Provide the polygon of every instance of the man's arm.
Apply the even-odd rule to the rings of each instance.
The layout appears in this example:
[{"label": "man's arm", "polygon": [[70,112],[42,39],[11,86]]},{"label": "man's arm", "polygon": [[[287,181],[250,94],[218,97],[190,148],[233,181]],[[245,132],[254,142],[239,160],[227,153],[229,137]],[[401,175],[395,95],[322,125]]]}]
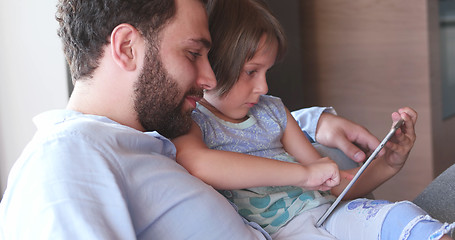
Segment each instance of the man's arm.
[{"label": "man's arm", "polygon": [[[301,129],[307,133],[313,140],[325,146],[337,148],[344,152],[349,157],[357,162],[361,162],[365,160],[368,153],[371,153],[379,144],[379,140],[363,127],[355,123],[337,115],[333,108],[315,107],[310,108],[300,109],[291,113],[300,125]],[[380,154],[380,157],[383,153],[383,150]]]},{"label": "man's arm", "polygon": [[[394,137],[386,145],[387,151],[382,150],[378,159],[371,164],[362,175],[359,180],[362,184],[355,183],[353,188],[347,196],[347,198],[351,198],[361,196],[370,192],[400,171],[405,162],[414,143],[415,139],[415,131],[414,127],[417,119],[417,113],[411,108],[405,107],[392,114],[392,120],[396,121],[400,118],[405,119],[405,124],[396,132]],[[367,150],[367,154],[379,145],[379,141],[363,127],[341,117],[328,113],[321,113],[320,118],[312,121],[318,121],[316,133],[316,141],[329,147],[334,147],[340,149],[349,157],[357,161],[361,158],[364,160],[366,156],[357,146]],[[333,194],[338,195],[349,181],[344,181],[336,188],[331,190]],[[350,170],[354,175],[358,168]]]},{"label": "man's arm", "polygon": [[291,112],[291,114],[296,120],[301,129],[303,130],[310,139],[310,140],[315,141],[315,137],[318,123],[319,119],[324,112],[329,113],[336,115],[336,112],[334,108],[330,107],[308,107],[310,108],[305,108],[297,110]]}]

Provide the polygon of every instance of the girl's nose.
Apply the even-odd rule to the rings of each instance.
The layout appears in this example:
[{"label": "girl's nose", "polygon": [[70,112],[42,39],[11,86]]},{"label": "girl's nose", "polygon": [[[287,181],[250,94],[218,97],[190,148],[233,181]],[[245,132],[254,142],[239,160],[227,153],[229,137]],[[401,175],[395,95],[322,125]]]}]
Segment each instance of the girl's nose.
[{"label": "girl's nose", "polygon": [[264,76],[260,78],[256,84],[255,89],[256,92],[262,95],[266,94],[268,91],[268,85],[266,79],[266,77]]}]

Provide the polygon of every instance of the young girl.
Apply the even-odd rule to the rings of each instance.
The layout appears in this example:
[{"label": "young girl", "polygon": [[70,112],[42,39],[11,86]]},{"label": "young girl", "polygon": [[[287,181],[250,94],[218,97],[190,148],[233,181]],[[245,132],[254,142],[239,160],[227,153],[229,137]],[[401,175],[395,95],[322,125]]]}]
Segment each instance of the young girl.
[{"label": "young girl", "polygon": [[[281,26],[262,0],[212,0],[208,4],[209,23],[213,44],[209,57],[217,79],[217,88],[207,91],[193,113],[194,125],[187,135],[174,139],[177,150],[177,161],[187,169],[190,173],[216,188],[239,209],[239,213],[247,219],[258,223],[276,239],[451,239],[447,234],[455,225],[443,224],[427,216],[425,212],[409,202],[392,203],[385,201],[358,199],[341,204],[320,229],[314,225],[334,199],[334,195],[340,194],[350,180],[342,178],[335,163],[330,158],[321,158],[306,137],[279,98],[265,95],[267,91],[266,72],[283,56],[285,49],[285,39]],[[351,199],[365,195],[398,172],[406,160],[415,140],[414,125],[418,114],[410,108],[403,108],[392,114],[392,120],[404,119],[405,125],[396,134],[392,142],[388,143],[386,154],[372,163],[345,197]],[[357,169],[352,169],[349,174],[354,174]]]}]

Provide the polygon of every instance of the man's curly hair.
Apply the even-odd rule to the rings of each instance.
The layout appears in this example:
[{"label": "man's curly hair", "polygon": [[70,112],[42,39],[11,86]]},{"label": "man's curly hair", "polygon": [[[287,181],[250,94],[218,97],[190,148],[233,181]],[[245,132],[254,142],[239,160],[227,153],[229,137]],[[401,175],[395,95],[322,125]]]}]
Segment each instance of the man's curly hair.
[{"label": "man's curly hair", "polygon": [[71,71],[73,83],[77,80],[83,78],[91,78],[94,71],[98,66],[99,60],[103,55],[103,46],[109,43],[110,35],[114,28],[121,23],[127,23],[132,25],[147,39],[153,39],[170,20],[176,13],[175,1],[171,0],[58,0],[56,18],[59,23],[58,35],[62,40],[64,48],[64,52]]}]

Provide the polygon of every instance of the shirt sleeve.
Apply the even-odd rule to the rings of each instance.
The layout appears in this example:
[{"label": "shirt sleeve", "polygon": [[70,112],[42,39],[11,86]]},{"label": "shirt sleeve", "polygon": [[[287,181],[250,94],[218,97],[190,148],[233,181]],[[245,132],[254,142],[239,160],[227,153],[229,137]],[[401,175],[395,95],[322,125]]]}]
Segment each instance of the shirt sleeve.
[{"label": "shirt sleeve", "polygon": [[311,138],[314,142],[316,130],[319,118],[323,112],[327,112],[336,115],[336,110],[332,107],[311,107],[309,108],[305,108],[301,109],[291,112],[291,113],[298,123],[302,130],[306,133],[307,137]]}]

